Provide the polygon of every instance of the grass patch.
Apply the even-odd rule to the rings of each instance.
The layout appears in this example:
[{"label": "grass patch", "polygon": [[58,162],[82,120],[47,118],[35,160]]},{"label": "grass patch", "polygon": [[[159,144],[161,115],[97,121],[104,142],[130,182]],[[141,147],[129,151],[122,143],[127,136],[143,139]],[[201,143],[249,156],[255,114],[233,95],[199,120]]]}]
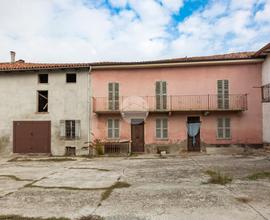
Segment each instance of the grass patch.
[{"label": "grass patch", "polygon": [[101,171],[108,172],[111,170],[100,168],[95,168],[81,167],[71,167],[68,169],[87,169]]},{"label": "grass patch", "polygon": [[76,159],[72,158],[67,158],[63,157],[57,158],[53,157],[55,158],[36,159],[26,158],[14,157],[16,158],[13,158],[7,161],[10,162],[59,162],[72,161],[76,161]]},{"label": "grass patch", "polygon": [[59,218],[52,217],[50,218],[34,217],[25,217],[17,215],[0,215],[0,220],[71,220],[68,218],[61,217]]},{"label": "grass patch", "polygon": [[225,185],[232,182],[232,177],[230,177],[224,174],[221,174],[218,170],[218,172],[210,170],[207,170],[205,173],[209,175],[210,177],[207,182],[208,183],[212,184],[216,184]]},{"label": "grass patch", "polygon": [[[0,215],[0,220],[71,220],[70,218],[60,217],[59,218],[53,217],[48,218],[36,217],[25,217],[17,215]],[[90,215],[88,216],[84,216],[77,219],[78,220],[104,220],[104,218],[96,215]]]},{"label": "grass patch", "polygon": [[17,181],[33,181],[30,179],[22,179],[16,176],[12,175],[0,175],[0,177],[10,178],[11,179]]},{"label": "grass patch", "polygon": [[103,201],[110,197],[110,196],[114,189],[123,188],[127,188],[131,186],[129,183],[117,181],[117,182],[112,185],[112,186],[108,188],[102,193],[101,197],[101,201]]},{"label": "grass patch", "polygon": [[236,197],[235,199],[240,202],[243,203],[248,203],[252,200],[250,198],[244,197]]},{"label": "grass patch", "polygon": [[79,220],[104,220],[104,218],[96,215],[91,215],[89,216],[85,216],[78,219]]},{"label": "grass patch", "polygon": [[270,172],[259,172],[252,174],[248,176],[247,177],[248,180],[252,180],[265,179],[269,178],[270,180]]}]

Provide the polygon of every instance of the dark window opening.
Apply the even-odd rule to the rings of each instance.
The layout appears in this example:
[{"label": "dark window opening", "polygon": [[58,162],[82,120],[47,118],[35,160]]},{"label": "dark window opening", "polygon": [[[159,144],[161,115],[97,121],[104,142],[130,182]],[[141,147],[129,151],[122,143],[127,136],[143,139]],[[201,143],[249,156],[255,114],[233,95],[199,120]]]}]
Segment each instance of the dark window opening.
[{"label": "dark window opening", "polygon": [[262,102],[270,102],[270,84],[268,84],[263,86],[262,87]]},{"label": "dark window opening", "polygon": [[40,74],[38,75],[39,83],[48,83],[48,74]]},{"label": "dark window opening", "polygon": [[38,91],[38,112],[48,112],[48,91]]},{"label": "dark window opening", "polygon": [[66,74],[66,82],[69,83],[76,83],[76,74]]},{"label": "dark window opening", "polygon": [[75,120],[66,120],[65,123],[65,128],[66,138],[71,139],[75,139]]}]

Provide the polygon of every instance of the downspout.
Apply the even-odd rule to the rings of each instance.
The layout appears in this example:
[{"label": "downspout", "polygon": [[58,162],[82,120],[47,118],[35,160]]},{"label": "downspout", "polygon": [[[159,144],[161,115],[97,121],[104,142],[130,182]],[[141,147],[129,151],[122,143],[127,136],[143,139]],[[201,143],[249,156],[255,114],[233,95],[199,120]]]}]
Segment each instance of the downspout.
[{"label": "downspout", "polygon": [[91,121],[90,123],[91,118],[90,111],[91,100],[90,95],[90,75],[92,70],[92,66],[90,65],[88,74],[87,75],[87,109],[88,121],[87,125],[88,123],[88,127],[87,131],[88,130],[87,142],[89,145],[90,141],[90,129],[91,131],[90,125]]}]

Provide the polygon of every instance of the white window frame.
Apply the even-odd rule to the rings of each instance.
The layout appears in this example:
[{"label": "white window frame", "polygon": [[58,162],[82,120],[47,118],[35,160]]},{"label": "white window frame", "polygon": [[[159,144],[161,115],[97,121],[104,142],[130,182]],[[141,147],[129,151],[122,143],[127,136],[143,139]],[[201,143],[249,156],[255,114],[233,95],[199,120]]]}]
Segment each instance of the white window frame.
[{"label": "white window frame", "polygon": [[[120,139],[120,119],[118,118],[108,118],[107,123],[107,138],[110,139],[114,139],[112,140],[116,139],[114,140]],[[112,120],[112,128],[109,127],[109,120]],[[112,131],[112,135],[110,138],[109,134],[109,130],[111,129]],[[118,128],[115,127],[116,121],[118,121]],[[116,136],[116,130],[118,130],[118,136]]]},{"label": "white window frame", "polygon": [[[156,123],[155,128],[155,133],[156,133],[155,135],[156,139],[163,140],[167,140],[169,135],[168,132],[169,122],[168,118],[156,118],[155,123]],[[160,128],[157,127],[158,121],[159,119],[160,121]],[[165,122],[164,124],[164,120],[166,120],[167,125],[167,129],[166,127],[164,127]],[[158,137],[158,132],[156,131],[160,130],[160,137]],[[164,131],[167,130],[167,136],[165,136]]]},{"label": "white window frame", "polygon": [[[217,134],[216,132],[217,139],[224,140],[222,139],[226,140],[230,140],[232,135],[231,132],[231,118],[229,117],[218,117],[217,120]],[[220,128],[219,125],[219,120],[223,121],[222,122],[222,126]],[[228,136],[230,137],[226,137],[226,131],[228,130],[230,135]],[[226,126],[226,120],[228,120],[229,124],[229,126]],[[219,131],[221,131],[222,136],[219,136]]]}]

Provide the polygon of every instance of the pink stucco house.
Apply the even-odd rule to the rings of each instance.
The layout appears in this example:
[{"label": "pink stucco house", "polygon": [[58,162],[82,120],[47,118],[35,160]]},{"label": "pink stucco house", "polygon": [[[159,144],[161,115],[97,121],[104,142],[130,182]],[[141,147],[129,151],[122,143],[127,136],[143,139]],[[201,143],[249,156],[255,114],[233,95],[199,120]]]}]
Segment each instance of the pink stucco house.
[{"label": "pink stucco house", "polygon": [[130,140],[132,152],[155,152],[165,149],[170,152],[193,151],[204,150],[206,146],[215,146],[241,144],[262,145],[262,132],[261,77],[263,58],[248,52],[211,56],[186,58],[146,62],[116,63],[111,62],[105,63],[97,63],[92,65],[91,78],[92,102],[91,129],[94,136],[107,142],[114,143]]}]

